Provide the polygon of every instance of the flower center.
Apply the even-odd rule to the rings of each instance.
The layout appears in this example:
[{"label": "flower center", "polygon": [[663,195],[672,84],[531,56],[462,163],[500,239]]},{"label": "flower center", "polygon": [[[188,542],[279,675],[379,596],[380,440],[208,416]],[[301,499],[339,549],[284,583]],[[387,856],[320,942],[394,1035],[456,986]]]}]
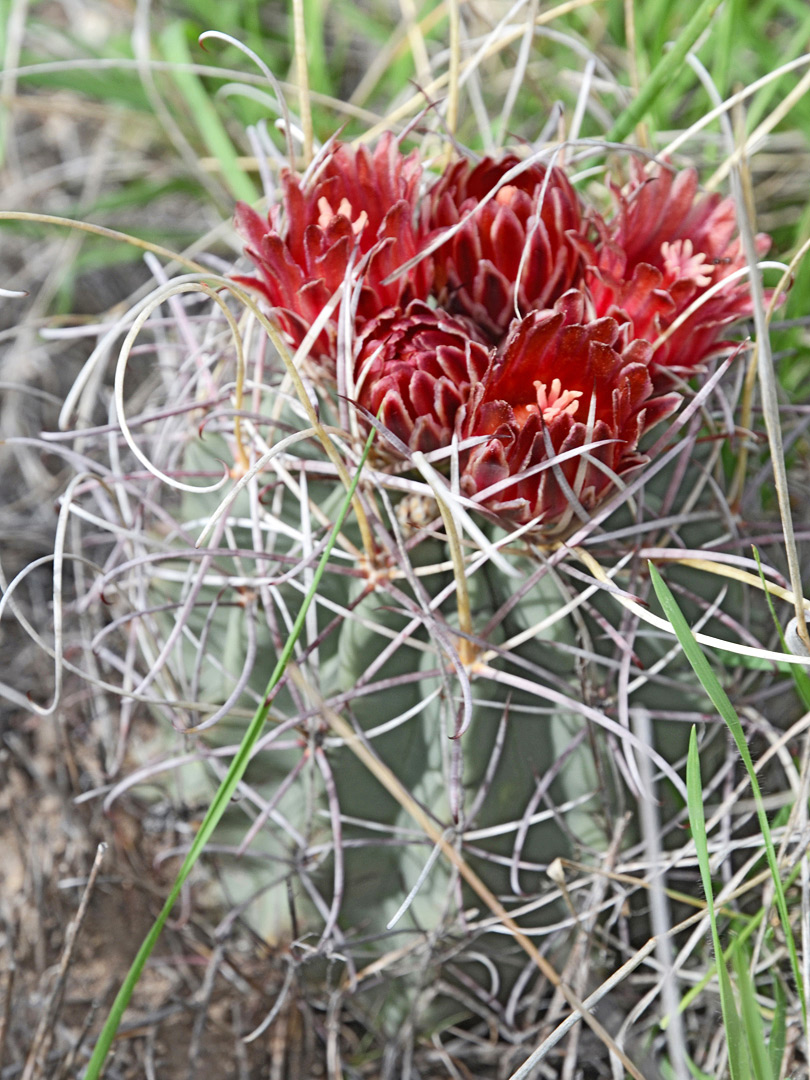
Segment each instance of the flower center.
[{"label": "flower center", "polygon": [[580,398],[584,391],[563,390],[560,379],[556,378],[552,382],[549,390],[547,384],[537,380],[533,383],[537,397],[537,403],[515,406],[513,410],[516,420],[523,424],[530,415],[542,415],[544,423],[549,424],[560,415],[566,413],[572,416],[577,412]]},{"label": "flower center", "polygon": [[494,197],[494,201],[499,204],[507,206],[511,204],[518,189],[513,185],[505,185],[504,187],[500,188]]},{"label": "flower center", "polygon": [[335,212],[325,196],[320,196],[317,204],[319,212],[318,225],[322,228],[326,228],[335,216],[344,216],[350,222],[355,237],[359,237],[368,222],[368,213],[363,209],[354,221],[354,208],[345,196]]},{"label": "flower center", "polygon": [[661,246],[661,252],[664,262],[664,271],[669,283],[684,279],[690,280],[698,287],[707,287],[711,281],[711,270],[707,263],[707,256],[701,252],[695,252],[692,240],[687,238],[675,241],[671,243],[665,241]]}]

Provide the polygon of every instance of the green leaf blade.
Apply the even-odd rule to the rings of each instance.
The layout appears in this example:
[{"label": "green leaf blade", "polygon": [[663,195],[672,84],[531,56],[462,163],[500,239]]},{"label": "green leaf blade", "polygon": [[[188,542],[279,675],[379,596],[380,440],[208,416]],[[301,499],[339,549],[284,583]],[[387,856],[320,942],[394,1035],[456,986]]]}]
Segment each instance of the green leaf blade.
[{"label": "green leaf blade", "polygon": [[793,974],[802,1005],[803,1020],[806,1028],[807,1020],[806,1003],[797,950],[783,885],[761,792],[753,762],[740,721],[732,704],[696,640],[674,597],[655,566],[650,561],[648,564],[654,589],[664,612],[671,624],[685,655],[715,707],[729,728],[747,771],[774,888],[775,900],[790,957]]},{"label": "green leaf blade", "polygon": [[219,162],[223,178],[234,198],[253,203],[258,199],[258,192],[253,182],[239,163],[239,157],[214,105],[198,76],[187,70],[182,70],[180,65],[190,65],[192,61],[186,38],[185,25],[180,21],[174,21],[168,25],[161,36],[161,42],[166,59],[179,66],[171,69],[171,76],[187,103],[189,112],[208,150]]},{"label": "green leaf blade", "polygon": [[750,1073],[741,1025],[720,941],[714,903],[703,802],[703,795],[696,730],[693,725],[690,735],[686,774],[688,810],[701,878],[705,894],[718,975],[722,1015],[726,1031],[730,1071],[732,1080],[749,1080]]}]

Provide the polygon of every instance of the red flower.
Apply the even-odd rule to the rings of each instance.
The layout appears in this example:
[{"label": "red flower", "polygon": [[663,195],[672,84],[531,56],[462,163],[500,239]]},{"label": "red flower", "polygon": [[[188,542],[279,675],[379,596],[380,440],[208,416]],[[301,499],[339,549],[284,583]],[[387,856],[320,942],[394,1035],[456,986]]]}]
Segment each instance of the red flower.
[{"label": "red flower", "polygon": [[413,301],[405,311],[388,311],[368,326],[360,337],[355,368],[355,388],[357,400],[376,416],[379,410],[381,422],[411,450],[430,451],[450,445],[460,408],[467,402],[471,388],[482,379],[489,365],[490,350],[476,339],[467,321],[433,309],[419,301]]},{"label": "red flower", "polygon": [[[607,223],[594,215],[599,236],[596,244],[577,242],[586,264],[585,277],[597,316],[609,315],[632,326],[632,335],[653,343],[700,296],[746,264],[736,232],[734,202],[714,194],[696,198],[698,179],[694,169],[674,173],[663,167],[648,176],[639,162],[634,161],[634,176],[624,192],[614,192],[617,204],[615,217]],[[653,377],[665,367],[687,375],[713,352],[727,344],[719,339],[723,327],[751,312],[750,296],[747,278],[736,279],[710,297],[652,352]],[[766,236],[757,237],[758,252],[766,252],[770,242]]]},{"label": "red flower", "polygon": [[[344,282],[351,257],[362,276],[356,321],[357,327],[390,306],[404,305],[412,298],[429,294],[430,261],[424,261],[389,285],[381,282],[418,251],[426,229],[416,224],[416,210],[421,168],[416,152],[404,158],[392,134],[383,135],[373,154],[364,145],[356,149],[336,142],[304,181],[287,171],[283,175],[283,207],[274,206],[266,219],[244,203],[237,203],[235,225],[246,244],[246,253],[258,269],[258,277],[235,276],[234,280],[260,291],[273,309],[272,314],[294,348],[299,346],[310,326]],[[336,356],[337,316],[335,311],[310,351],[311,358],[332,364]]]},{"label": "red flower", "polygon": [[[550,306],[581,277],[581,259],[571,237],[583,229],[578,197],[561,169],[535,164],[524,169],[475,212],[458,232],[434,253],[435,289],[439,302],[449,311],[470,316],[494,342],[501,338],[516,315],[515,300],[521,315]],[[430,193],[431,223],[436,228],[449,228],[471,213],[507,173],[521,163],[515,155],[509,155],[497,161],[487,158],[474,167],[465,159],[450,165]]]},{"label": "red flower", "polygon": [[[483,493],[482,505],[521,524],[539,516],[541,526],[563,529],[574,513],[566,484],[582,507],[591,508],[612,489],[616,478],[646,461],[637,448],[642,434],[676,409],[680,399],[677,393],[655,398],[648,366],[650,347],[645,341],[631,340],[629,326],[606,317],[584,323],[586,306],[584,294],[572,289],[550,310],[534,312],[514,326],[502,350],[477,389],[464,435],[492,437],[468,453],[462,484],[468,495]],[[554,456],[604,439],[611,442],[559,464],[563,486],[551,467],[529,472]],[[512,481],[486,495],[488,489],[506,480]]]}]

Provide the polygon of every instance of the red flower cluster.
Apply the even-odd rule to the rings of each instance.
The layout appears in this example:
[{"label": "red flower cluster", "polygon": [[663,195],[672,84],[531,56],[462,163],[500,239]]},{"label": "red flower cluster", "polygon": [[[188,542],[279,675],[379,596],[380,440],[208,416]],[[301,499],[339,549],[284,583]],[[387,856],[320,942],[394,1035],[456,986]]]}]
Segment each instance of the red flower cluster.
[{"label": "red flower cluster", "polygon": [[613,489],[619,477],[646,461],[638,447],[644,433],[678,407],[669,373],[688,376],[719,347],[722,328],[751,310],[746,282],[728,276],[744,266],[731,200],[697,194],[697,173],[658,166],[650,173],[635,161],[630,184],[614,193],[615,211],[606,219],[584,206],[562,170],[508,156],[474,163],[457,158],[436,179],[426,179],[416,152],[404,157],[390,134],[372,152],[337,143],[328,148],[302,180],[288,172],[283,178],[283,202],[265,218],[240,203],[235,220],[258,275],[235,279],[261,292],[292,348],[298,348],[318,320],[308,358],[329,378],[334,377],[340,309],[351,313],[351,387],[354,397],[396,437],[396,452],[433,451],[449,446],[454,436],[469,441],[460,453],[461,488],[487,510],[507,520],[563,530],[574,514],[589,509]]}]

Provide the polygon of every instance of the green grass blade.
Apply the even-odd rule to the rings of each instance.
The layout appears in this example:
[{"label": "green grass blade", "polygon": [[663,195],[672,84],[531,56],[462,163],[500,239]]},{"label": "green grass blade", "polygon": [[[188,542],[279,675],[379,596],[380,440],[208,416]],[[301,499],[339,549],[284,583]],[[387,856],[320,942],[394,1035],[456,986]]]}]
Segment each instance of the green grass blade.
[{"label": "green grass blade", "polygon": [[329,65],[325,42],[325,21],[326,5],[320,0],[304,0],[304,19],[306,31],[307,61],[309,84],[311,90],[329,95],[333,92],[329,71]]},{"label": "green grass blade", "polygon": [[716,919],[703,806],[703,796],[696,730],[693,725],[690,735],[686,775],[689,817],[702,881],[705,894],[717,967],[722,1012],[726,1035],[730,1071],[732,1080],[748,1080],[750,1074],[741,1023],[734,999],[729,975],[723,956]]},{"label": "green grass blade", "polygon": [[773,979],[775,1000],[776,1004],[768,1049],[771,1065],[771,1069],[774,1080],[779,1080],[781,1065],[786,1043],[786,1030],[787,998],[778,974],[774,973]]},{"label": "green grass blade", "polygon": [[[734,935],[730,944],[723,953],[724,963],[734,962],[736,952],[743,948],[746,942],[760,925],[765,914],[764,908],[760,908],[750,919],[741,932]],[[680,1012],[684,1013],[692,1003],[704,990],[716,973],[716,965],[712,964],[701,979],[687,990],[682,996],[679,1007]]]},{"label": "green grass blade", "polygon": [[772,1075],[770,1058],[768,1052],[760,1011],[756,1001],[755,988],[749,971],[747,950],[736,950],[734,956],[734,966],[737,989],[739,994],[743,1027],[751,1059],[755,1080],[777,1080]]},{"label": "green grass blade", "polygon": [[806,1003],[795,940],[792,929],[783,885],[778,866],[770,829],[752,759],[741,724],[734,708],[711,668],[673,596],[655,566],[650,562],[649,567],[654,588],[666,616],[669,620],[688,660],[715,707],[729,728],[747,770],[773,883],[776,904],[788,948],[795,982],[802,1003],[803,1023],[807,1025]]},{"label": "green grass blade", "polygon": [[252,751],[263,730],[270,707],[270,695],[284,673],[327,565],[333,547],[347,515],[372,444],[374,433],[372,429],[365,446],[361,461],[343,500],[328,542],[314,574],[312,582],[266,688],[263,701],[254,715],[226,775],[216,793],[159,915],[139,950],[121,987],[97,1042],[83,1080],[98,1080],[111,1045],[146,962],[154,947],[184,884],[219,822],[247,768]]},{"label": "green grass blade", "polygon": [[622,142],[645,117],[663,90],[669,86],[682,68],[686,55],[707,27],[722,0],[703,0],[695,13],[684,28],[669,52],[661,59],[645,83],[639,94],[620,115],[606,136],[607,142]]},{"label": "green grass blade", "polygon": [[[787,62],[807,51],[810,40],[810,10],[804,5],[793,13],[794,20],[790,33],[780,43],[779,51],[768,49],[768,68],[774,68],[779,64]],[[768,85],[753,99],[747,112],[746,121],[748,131],[754,130],[767,113],[790,89],[790,83],[779,80]],[[778,18],[780,13],[772,12],[767,22],[762,17],[759,24],[752,27],[753,32],[763,41],[766,37],[770,26],[774,24],[774,14]],[[804,111],[804,118],[798,122],[800,126],[806,128],[807,118],[806,105],[799,105]],[[761,8],[756,8],[757,14],[761,14]]]},{"label": "green grass blade", "polygon": [[[200,79],[191,72],[172,69],[171,75],[187,103],[188,109],[209,152],[219,161],[223,178],[234,198],[253,203],[260,197],[255,185],[239,164],[238,155],[226,130]],[[179,64],[190,64],[192,60],[187,41],[184,22],[178,20],[170,23],[161,35],[161,43],[166,60]]]},{"label": "green grass blade", "polygon": [[[686,1063],[689,1070],[695,1080],[716,1080],[716,1078],[701,1070],[687,1054],[686,1059]],[[670,1067],[669,1073],[674,1077],[674,1074]]]},{"label": "green grass blade", "polygon": [[[741,931],[736,931],[724,953],[725,963],[733,963],[735,952],[745,947],[747,942],[760,925],[767,913],[765,907],[761,907],[747,919]],[[703,991],[715,974],[715,965],[712,964],[701,979],[682,994],[678,1009],[682,1013],[686,1012],[693,1002]],[[801,871],[801,864],[796,864],[786,879],[786,887],[793,886]],[[789,808],[785,807],[774,821],[783,825],[789,815]],[[775,1019],[775,1026],[771,1036],[771,1042],[778,1037],[777,1023]],[[729,918],[740,915],[732,910],[727,912]],[[780,981],[777,987],[784,999],[784,992]]]}]

